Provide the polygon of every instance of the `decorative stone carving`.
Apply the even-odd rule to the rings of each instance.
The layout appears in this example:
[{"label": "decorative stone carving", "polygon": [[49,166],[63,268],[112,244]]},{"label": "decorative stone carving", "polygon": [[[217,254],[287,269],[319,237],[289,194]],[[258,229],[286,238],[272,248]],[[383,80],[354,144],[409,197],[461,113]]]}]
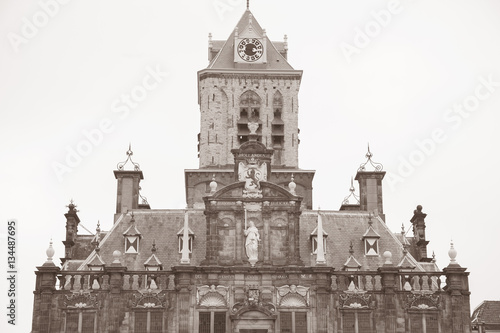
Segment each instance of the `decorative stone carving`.
[{"label": "decorative stone carving", "polygon": [[300,307],[309,306],[309,287],[300,286],[292,285],[285,285],[277,288],[277,302],[279,306],[284,307]]},{"label": "decorative stone carving", "polygon": [[340,304],[341,308],[354,309],[366,309],[370,308],[370,295],[366,295],[366,291],[354,290],[356,291],[347,291],[343,294],[340,295]]},{"label": "decorative stone carving", "polygon": [[232,311],[233,316],[237,317],[243,313],[250,310],[255,310],[260,311],[264,313],[270,317],[276,316],[276,306],[270,302],[266,302],[262,300],[262,288],[258,286],[246,286],[245,289],[245,294],[246,296],[243,302],[239,302],[234,304],[231,311]]},{"label": "decorative stone carving", "polygon": [[406,308],[413,310],[437,310],[439,307],[439,302],[440,298],[439,295],[436,295],[431,292],[421,291],[415,291],[407,296]]},{"label": "decorative stone carving", "polygon": [[266,162],[262,162],[254,157],[252,156],[244,162],[239,163],[238,171],[238,175],[239,181],[245,181],[245,188],[243,191],[243,197],[250,198],[262,198],[262,191],[260,188],[260,180],[267,181],[267,166]]},{"label": "decorative stone carving", "polygon": [[220,285],[216,286],[215,285],[207,286],[209,285],[204,285],[197,288],[196,302],[199,306],[212,307],[226,307],[229,301],[229,287],[224,286]]},{"label": "decorative stone carving", "polygon": [[140,292],[133,295],[134,299],[132,301],[132,306],[136,308],[165,308],[167,303],[166,297],[165,293],[160,292],[151,290],[148,290],[144,292],[138,291]]},{"label": "decorative stone carving", "polygon": [[78,292],[74,292],[71,296],[65,295],[66,299],[63,304],[68,308],[78,309],[89,308],[99,308],[101,303],[97,300],[97,296],[92,296],[91,291],[85,291],[81,290]]},{"label": "decorative stone carving", "polygon": [[245,245],[246,251],[247,256],[252,267],[253,267],[258,260],[258,248],[260,240],[260,235],[258,230],[255,226],[254,222],[251,220],[247,229],[243,230],[246,237]]}]

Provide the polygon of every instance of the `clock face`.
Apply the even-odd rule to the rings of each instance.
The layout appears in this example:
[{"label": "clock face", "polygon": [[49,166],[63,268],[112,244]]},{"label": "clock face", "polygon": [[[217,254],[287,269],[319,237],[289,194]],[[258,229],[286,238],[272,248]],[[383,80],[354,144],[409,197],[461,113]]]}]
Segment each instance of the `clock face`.
[{"label": "clock face", "polygon": [[263,45],[259,39],[253,38],[246,38],[241,40],[238,46],[237,52],[241,59],[248,62],[253,62],[261,58],[263,54],[263,49],[264,51]]}]

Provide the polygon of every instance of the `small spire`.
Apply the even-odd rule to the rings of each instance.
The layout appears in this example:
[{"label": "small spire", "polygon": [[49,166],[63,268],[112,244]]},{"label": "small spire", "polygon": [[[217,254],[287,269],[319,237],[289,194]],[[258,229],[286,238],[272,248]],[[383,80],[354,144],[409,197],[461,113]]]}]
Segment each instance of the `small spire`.
[{"label": "small spire", "polygon": [[98,252],[97,250],[100,240],[100,234],[101,230],[100,228],[100,224],[99,219],[97,225],[96,229],[96,233],[94,238],[91,244],[96,248],[96,252]]},{"label": "small spire", "polygon": [[153,241],[151,251],[153,254],[155,253],[157,249],[156,248],[155,239],[153,239]]},{"label": "small spire", "polygon": [[353,247],[353,243],[351,239],[349,250],[350,255],[352,256],[354,253]]},{"label": "small spire", "polygon": [[349,205],[351,201],[351,200],[349,199],[354,198],[354,205],[359,205],[360,203],[359,198],[355,193],[355,188],[353,182],[353,177],[351,177],[351,184],[349,189],[350,193],[349,195],[345,197],[342,203],[342,205]]},{"label": "small spire", "polygon": [[434,251],[433,250],[432,258],[432,262],[435,263],[436,261],[436,256]]},{"label": "small spire", "polygon": [[284,36],[284,49],[287,50],[288,50],[288,38],[286,34]]},{"label": "small spire", "polygon": [[117,169],[121,171],[124,170],[124,167],[127,163],[130,159],[130,161],[134,167],[134,171],[140,171],[140,167],[138,163],[133,162],[132,158],[133,152],[131,149],[131,143],[129,143],[129,147],[126,153],[127,157],[127,159],[123,162],[118,163],[117,165]]},{"label": "small spire", "polygon": [[372,160],[373,154],[371,153],[369,143],[368,145],[368,150],[365,156],[367,159],[367,161],[360,165],[359,169],[358,167],[358,172],[362,172],[366,171],[366,166],[368,163],[375,169],[373,170],[379,172],[383,170],[383,166],[381,163],[377,163]]},{"label": "small spire", "polygon": [[370,227],[371,227],[373,223],[372,219],[372,215],[370,211],[369,214],[368,223]]},{"label": "small spire", "polygon": [[247,10],[249,10],[250,2],[250,0],[247,0]]},{"label": "small spire", "polygon": [[65,207],[70,208],[68,209],[68,213],[75,213],[79,211],[77,210],[76,209],[77,205],[75,205],[73,199],[70,199],[70,204]]},{"label": "small spire", "polygon": [[135,219],[133,211],[131,213],[131,218],[130,222],[133,223],[135,223]]}]

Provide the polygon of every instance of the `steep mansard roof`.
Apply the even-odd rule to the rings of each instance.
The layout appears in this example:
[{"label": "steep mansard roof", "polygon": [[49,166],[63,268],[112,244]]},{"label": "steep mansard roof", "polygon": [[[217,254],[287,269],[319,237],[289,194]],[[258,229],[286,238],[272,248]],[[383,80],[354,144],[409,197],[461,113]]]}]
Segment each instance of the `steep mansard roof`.
[{"label": "steep mansard roof", "polygon": [[[162,263],[163,269],[167,270],[179,264],[181,256],[178,249],[178,232],[184,225],[184,210],[134,210],[135,226],[141,231],[142,237],[139,244],[139,254],[124,253],[124,233],[131,225],[131,213],[121,215],[111,229],[100,243],[100,256],[107,266],[113,262],[113,251],[118,250],[123,253],[121,262],[129,271],[144,270],[144,264],[151,256],[151,248],[154,240],[156,244],[156,256],[158,261]],[[369,226],[368,221],[368,213],[364,212],[322,211],[323,228],[327,236],[325,257],[327,265],[332,267],[337,271],[342,270],[350,255],[349,250],[352,241],[353,247],[353,255],[361,266],[361,271],[375,271],[385,263],[383,253],[389,250],[392,254],[392,265],[397,266],[403,259],[402,244],[379,217],[372,217],[372,228],[380,236],[379,243],[379,256],[365,256],[362,238]],[[191,260],[191,265],[198,266],[205,257],[206,235],[206,218],[202,210],[191,209],[189,213],[189,227],[195,235]],[[316,255],[311,255],[310,235],[317,226],[317,211],[309,211],[305,210],[300,217],[300,250],[301,258],[306,266],[315,266]],[[435,264],[424,266],[408,254],[407,260],[415,267],[415,271],[436,270]],[[79,261],[79,270],[88,270],[87,264],[95,258],[94,250],[83,263]],[[69,260],[67,267],[76,267]]]},{"label": "steep mansard roof", "polygon": [[[226,41],[212,41],[213,48],[220,50],[210,63],[207,69],[243,69],[276,70],[293,70],[293,68],[282,55],[279,50],[284,51],[284,46],[283,42],[272,42],[266,35],[267,51],[267,60],[266,64],[256,65],[258,64],[238,64],[236,68],[234,60],[234,52],[235,28]],[[248,28],[250,20],[253,28],[253,32],[260,37],[264,37],[264,31],[253,15],[250,10],[246,10],[236,26],[240,36]]]}]

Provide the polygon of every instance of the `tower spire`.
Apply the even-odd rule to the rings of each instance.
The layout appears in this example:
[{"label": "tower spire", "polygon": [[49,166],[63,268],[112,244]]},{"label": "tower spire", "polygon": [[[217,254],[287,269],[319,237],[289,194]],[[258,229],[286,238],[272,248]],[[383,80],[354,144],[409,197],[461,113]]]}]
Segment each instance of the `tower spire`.
[{"label": "tower spire", "polygon": [[247,10],[249,10],[249,6],[250,0],[247,0]]}]

